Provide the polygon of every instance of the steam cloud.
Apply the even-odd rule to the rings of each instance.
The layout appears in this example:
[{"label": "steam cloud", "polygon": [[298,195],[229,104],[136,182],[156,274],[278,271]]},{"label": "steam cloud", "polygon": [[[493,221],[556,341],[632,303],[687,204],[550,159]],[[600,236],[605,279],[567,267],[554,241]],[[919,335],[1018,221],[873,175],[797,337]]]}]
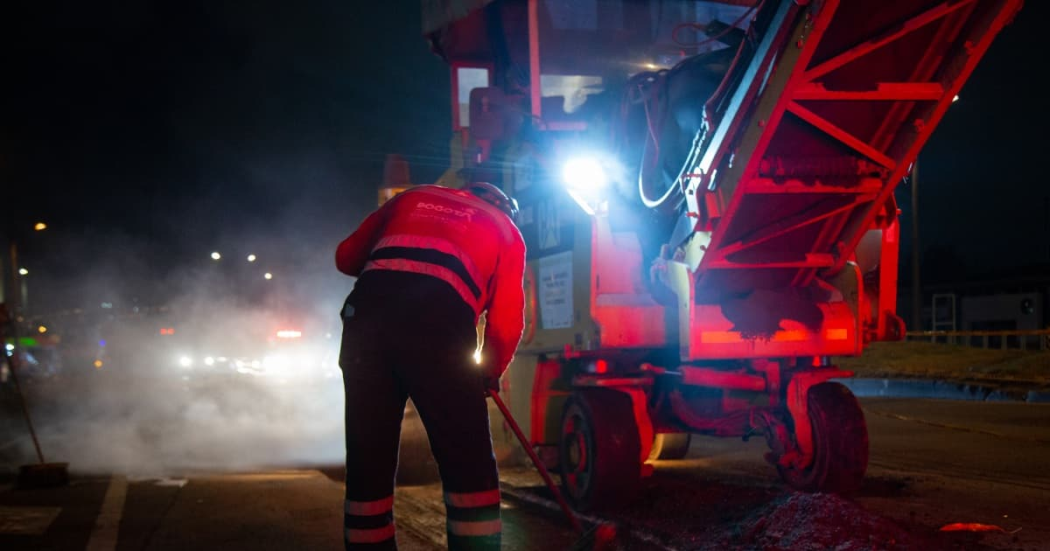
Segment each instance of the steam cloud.
[{"label": "steam cloud", "polygon": [[[60,366],[55,377],[44,377],[44,365],[26,365],[21,377],[47,461],[69,462],[71,472],[166,476],[189,472],[341,464],[343,459],[343,394],[336,360],[339,340],[339,307],[353,283],[335,271],[331,258],[336,242],[352,228],[353,215],[346,216],[340,229],[314,227],[296,234],[280,234],[292,224],[279,223],[251,232],[251,240],[231,237],[203,246],[201,257],[171,268],[160,266],[150,242],[126,235],[86,235],[60,243],[49,255],[65,264],[44,265],[30,290],[30,313],[53,312],[32,317],[62,336]],[[0,469],[8,471],[36,459],[9,380],[0,385]],[[302,330],[302,343],[311,359],[310,366],[288,361],[287,373],[308,371],[314,378],[261,376],[237,372],[233,359],[260,360],[284,343],[272,340],[278,327]],[[290,205],[282,219],[310,220],[308,205]],[[227,357],[226,365],[205,366],[203,357]],[[210,260],[210,248],[227,251],[221,263]],[[178,365],[181,354],[194,358],[192,369]],[[159,336],[160,327],[175,327],[175,336]],[[296,240],[318,244],[310,248],[293,246]],[[259,256],[255,263],[245,261],[249,250]],[[260,277],[266,270],[275,273],[273,281]],[[91,365],[99,357],[105,360],[101,369]],[[68,307],[56,314],[59,303]]]}]

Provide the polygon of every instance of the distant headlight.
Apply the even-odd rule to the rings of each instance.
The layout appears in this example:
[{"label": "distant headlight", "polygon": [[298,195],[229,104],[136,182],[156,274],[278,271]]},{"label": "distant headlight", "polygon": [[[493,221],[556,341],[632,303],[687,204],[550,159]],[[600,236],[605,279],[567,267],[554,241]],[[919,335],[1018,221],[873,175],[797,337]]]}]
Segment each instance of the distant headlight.
[{"label": "distant headlight", "polygon": [[209,356],[204,359],[204,363],[209,366],[213,366],[215,364],[215,360],[213,357]]},{"label": "distant headlight", "polygon": [[181,356],[178,361],[180,366],[186,368],[192,367],[193,363],[193,359],[188,356]]}]

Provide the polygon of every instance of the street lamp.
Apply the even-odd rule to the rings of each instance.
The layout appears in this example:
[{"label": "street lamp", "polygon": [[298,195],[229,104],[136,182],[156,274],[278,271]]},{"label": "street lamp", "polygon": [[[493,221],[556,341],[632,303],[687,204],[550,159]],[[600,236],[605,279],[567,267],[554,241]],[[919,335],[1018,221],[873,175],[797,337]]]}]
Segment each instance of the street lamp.
[{"label": "street lamp", "polygon": [[[24,235],[17,225],[10,225],[6,228],[8,243],[8,259],[10,267],[9,280],[0,282],[0,302],[7,301],[9,310],[17,318],[21,311],[26,308],[28,300],[27,280],[19,280],[19,276],[27,276],[29,272],[26,268],[19,266],[19,235]],[[35,231],[43,231],[49,227],[46,223],[39,221],[32,226]],[[8,275],[0,268],[0,280],[8,280]],[[9,285],[11,296],[7,298],[7,289],[3,288]]]},{"label": "street lamp", "polygon": [[266,272],[263,277],[267,280],[272,280],[273,276],[270,272]]},{"label": "street lamp", "polygon": [[210,255],[213,260],[217,261],[221,259],[221,254],[218,252],[212,252],[211,255]]},{"label": "street lamp", "polygon": [[249,262],[253,262],[255,261],[257,257],[253,254],[249,254],[247,257],[247,261]]}]

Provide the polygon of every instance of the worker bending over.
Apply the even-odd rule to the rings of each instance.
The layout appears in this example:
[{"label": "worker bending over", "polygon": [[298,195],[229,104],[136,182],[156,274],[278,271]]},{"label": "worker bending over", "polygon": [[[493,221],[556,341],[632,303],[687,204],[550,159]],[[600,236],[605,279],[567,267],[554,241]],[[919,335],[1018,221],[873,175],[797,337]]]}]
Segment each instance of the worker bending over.
[{"label": "worker bending over", "polygon": [[[358,278],[343,307],[343,331],[339,363],[343,373],[345,396],[346,466],[345,537],[346,549],[396,549],[392,509],[400,430],[407,398],[411,397],[426,429],[444,486],[449,549],[499,549],[501,532],[497,467],[492,447],[486,400],[486,388],[498,389],[498,379],[510,363],[523,330],[525,244],[514,222],[518,204],[492,184],[477,182],[458,190],[428,184],[408,189],[386,202],[337,247],[335,263],[341,272]],[[481,365],[472,358],[477,345],[476,325],[481,314],[487,311]]]}]

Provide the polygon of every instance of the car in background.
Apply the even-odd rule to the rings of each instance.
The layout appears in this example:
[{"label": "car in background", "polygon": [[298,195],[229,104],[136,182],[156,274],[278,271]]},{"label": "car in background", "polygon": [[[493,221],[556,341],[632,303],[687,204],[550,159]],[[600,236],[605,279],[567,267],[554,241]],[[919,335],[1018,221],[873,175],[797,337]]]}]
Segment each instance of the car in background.
[{"label": "car in background", "polygon": [[0,383],[5,383],[10,377],[12,367],[17,368],[20,379],[28,383],[55,378],[62,373],[62,359],[58,349],[59,338],[52,336],[40,335],[20,338],[17,347],[13,339],[5,339],[2,344],[4,357],[0,364]]},{"label": "car in background", "polygon": [[308,384],[341,378],[337,363],[338,341],[333,333],[301,316],[295,317],[264,312],[255,313],[242,319],[227,319],[221,324],[208,326],[184,322],[158,328],[158,341],[162,343],[160,355],[167,369],[185,379],[216,376],[256,377],[261,382],[277,384]]}]

